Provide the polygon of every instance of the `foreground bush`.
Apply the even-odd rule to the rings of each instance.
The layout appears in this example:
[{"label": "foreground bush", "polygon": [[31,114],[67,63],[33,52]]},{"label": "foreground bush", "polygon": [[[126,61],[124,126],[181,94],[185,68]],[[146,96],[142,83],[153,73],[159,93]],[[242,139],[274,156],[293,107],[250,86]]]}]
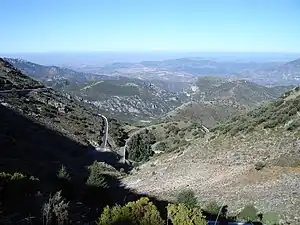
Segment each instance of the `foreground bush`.
[{"label": "foreground bush", "polygon": [[144,197],[135,202],[130,202],[124,206],[115,206],[111,207],[107,206],[104,210],[99,219],[96,225],[154,225],[163,225],[164,223],[160,216],[159,212],[154,204],[150,202],[148,198]]},{"label": "foreground bush", "polygon": [[197,207],[198,201],[197,203],[197,198],[195,196],[194,192],[191,190],[186,190],[179,192],[179,194],[177,196],[177,203],[181,203],[186,205],[190,207],[191,208]]},{"label": "foreground bush", "polygon": [[239,213],[237,217],[238,217],[238,219],[246,221],[250,221],[253,222],[258,220],[258,212],[256,208],[252,205],[249,205],[245,206],[243,210]]},{"label": "foreground bush", "polygon": [[211,201],[213,202],[209,202],[204,209],[205,212],[211,215],[215,215],[214,216],[218,215],[222,207],[219,205],[218,205],[216,201]]},{"label": "foreground bush", "polygon": [[273,212],[268,212],[264,214],[263,213],[262,223],[266,225],[278,225],[279,223],[279,219],[280,221],[279,215]]},{"label": "foreground bush", "polygon": [[169,204],[167,208],[168,212],[168,218],[172,223],[174,225],[206,225],[207,223],[204,216],[202,214],[200,210],[196,208],[191,208],[184,204]]},{"label": "foreground bush", "polygon": [[103,173],[103,168],[101,164],[100,165],[97,161],[93,161],[95,162],[90,166],[89,165],[90,174],[87,180],[86,184],[89,186],[100,188],[105,188],[107,187],[107,183],[102,173]]},{"label": "foreground bush", "polygon": [[43,224],[45,225],[49,225],[54,224],[55,220],[58,225],[68,224],[68,212],[69,202],[67,202],[62,198],[61,193],[59,190],[52,198],[50,195],[48,202],[45,203],[42,208],[43,218]]}]

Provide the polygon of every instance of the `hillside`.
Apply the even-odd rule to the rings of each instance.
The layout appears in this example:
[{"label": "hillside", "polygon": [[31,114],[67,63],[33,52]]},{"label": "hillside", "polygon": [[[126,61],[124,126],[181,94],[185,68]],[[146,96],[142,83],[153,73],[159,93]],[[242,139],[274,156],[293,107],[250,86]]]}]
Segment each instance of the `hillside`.
[{"label": "hillside", "polygon": [[300,169],[299,171],[300,154],[299,137],[300,133],[299,118],[300,94],[298,87],[275,101],[266,104],[245,114],[236,117],[216,127],[203,138],[191,141],[188,147],[180,152],[163,154],[154,158],[139,167],[140,168],[122,181],[127,185],[143,193],[150,193],[165,199],[173,199],[180,190],[193,189],[202,204],[216,199],[219,204],[227,203],[229,211],[233,213],[237,211],[246,203],[255,205],[260,211],[265,212],[270,210],[278,212],[285,221],[292,221],[298,225],[300,212],[298,206],[300,202],[299,195]]},{"label": "hillside", "polygon": [[300,59],[296,59],[296,60],[291,61],[284,64],[278,65],[270,68],[264,69],[249,70],[241,72],[240,73],[240,77],[246,78],[250,80],[250,81],[254,81],[260,83],[264,85],[296,85],[300,83]]},{"label": "hillside", "polygon": [[41,81],[47,86],[53,87],[56,90],[62,91],[78,97],[83,98],[86,102],[94,105],[113,117],[120,118],[127,121],[146,120],[152,119],[163,115],[181,104],[186,97],[180,90],[189,85],[187,83],[177,82],[165,82],[157,80],[149,81],[144,81],[139,79],[114,76],[97,75],[89,73],[76,72],[69,69],[50,66],[45,66],[36,64],[22,60],[14,59],[8,59],[12,64],[26,74]]},{"label": "hillside", "polygon": [[[1,104],[30,117],[36,119],[54,129],[57,129],[78,141],[82,143],[88,143],[88,140],[98,141],[99,137],[99,132],[102,128],[102,119],[94,112],[87,110],[79,103],[78,99],[75,99],[69,95],[56,92],[51,89],[42,89],[40,90],[36,90],[24,92],[14,92],[1,94]],[[1,85],[0,89],[5,90],[12,90],[12,88],[19,89],[32,89],[40,87],[45,87],[40,83],[24,75],[19,71],[14,69],[10,64],[6,64],[1,60],[0,70],[1,76]]]},{"label": "hillside", "polygon": [[116,79],[109,76],[90,73],[85,73],[72,70],[71,69],[54,66],[50,66],[42,65],[31,62],[25,60],[12,58],[5,58],[6,61],[10,63],[17,68],[22,72],[32,78],[48,84],[48,86],[61,86],[69,84],[74,84],[72,85],[84,83],[90,81],[101,80],[105,80]]},{"label": "hillside", "polygon": [[128,120],[128,119],[135,120],[143,119],[146,120],[152,119],[163,115],[181,104],[185,97],[177,93],[169,92],[159,87],[148,82],[146,83],[139,80],[127,79],[123,80],[103,81],[99,81],[70,92],[81,97],[104,110],[113,113],[113,115]]},{"label": "hillside", "polygon": [[197,79],[194,85],[187,89],[185,91],[190,98],[190,102],[184,104],[172,111],[168,113],[168,117],[172,119],[182,119],[201,120],[203,124],[209,127],[213,126],[218,122],[229,118],[235,115],[239,114],[259,105],[263,102],[278,98],[282,94],[291,88],[290,86],[265,87],[245,80],[237,80],[213,77],[202,77]]},{"label": "hillside", "polygon": [[[103,131],[103,122],[102,117],[98,116],[98,112],[84,106],[80,100],[44,87],[41,83],[30,78],[22,73],[7,62],[0,58],[0,187],[0,224],[58,224],[81,224],[94,223],[105,205],[123,204],[131,200],[140,199],[138,195],[120,185],[119,178],[123,173],[119,172],[116,168],[127,169],[118,163],[119,156],[112,152],[98,152],[89,142],[98,142]],[[123,124],[108,117],[111,136],[110,140],[117,142],[118,138],[122,134],[118,127]],[[123,201],[126,195],[127,200]]]}]

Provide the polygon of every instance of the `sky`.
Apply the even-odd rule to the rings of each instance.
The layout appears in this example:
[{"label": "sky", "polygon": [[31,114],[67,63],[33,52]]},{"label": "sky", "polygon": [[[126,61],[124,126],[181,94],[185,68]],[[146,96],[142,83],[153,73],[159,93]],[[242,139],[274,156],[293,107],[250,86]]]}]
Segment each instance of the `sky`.
[{"label": "sky", "polygon": [[1,0],[0,13],[1,24],[0,53],[61,52],[149,52],[154,51],[197,52],[300,52],[300,0],[161,0],[28,0],[24,1],[10,0]]}]

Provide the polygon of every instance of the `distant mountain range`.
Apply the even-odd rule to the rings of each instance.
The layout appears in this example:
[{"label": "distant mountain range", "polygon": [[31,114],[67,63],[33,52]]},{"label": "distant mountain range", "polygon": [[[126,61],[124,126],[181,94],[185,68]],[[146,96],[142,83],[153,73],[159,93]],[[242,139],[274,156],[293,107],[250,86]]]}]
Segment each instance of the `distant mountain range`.
[{"label": "distant mountain range", "polygon": [[[235,63],[221,62],[199,59],[187,59],[167,60],[159,62],[142,62],[138,64],[126,63],[116,63],[108,65],[101,70],[104,74],[98,74],[74,71],[69,69],[52,66],[45,66],[36,64],[22,60],[14,59],[8,59],[14,66],[30,76],[57,90],[66,92],[82,98],[86,102],[94,105],[113,117],[117,117],[128,121],[149,120],[160,118],[168,115],[174,118],[197,119],[208,121],[207,126],[215,125],[215,122],[228,117],[240,111],[246,110],[264,101],[276,98],[291,87],[283,87],[269,88],[247,81],[239,81],[236,76],[227,77],[225,71],[237,71],[241,69],[249,67],[260,68],[268,68],[273,66],[273,63],[266,64],[256,63]],[[209,77],[196,73],[196,71],[203,74],[205,70],[224,72],[222,77]],[[297,63],[292,63],[293,68]],[[163,74],[157,77],[157,73]]]},{"label": "distant mountain range", "polygon": [[300,83],[299,74],[299,60],[295,60],[290,62],[284,63],[281,61],[275,62],[233,61],[227,61],[209,60],[201,58],[180,58],[176,59],[159,61],[144,61],[137,63],[114,63],[99,67],[87,66],[83,68],[78,68],[77,71],[90,72],[103,75],[124,76],[150,80],[157,79],[169,81],[181,81],[185,82],[192,81],[199,76],[211,76],[230,77],[244,79],[263,85],[288,85],[298,83]]}]

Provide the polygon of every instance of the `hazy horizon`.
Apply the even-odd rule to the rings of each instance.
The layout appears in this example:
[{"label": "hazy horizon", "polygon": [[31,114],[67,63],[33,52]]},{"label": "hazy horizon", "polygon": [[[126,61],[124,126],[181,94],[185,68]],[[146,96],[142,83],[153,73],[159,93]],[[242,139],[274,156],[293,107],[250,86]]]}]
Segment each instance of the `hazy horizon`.
[{"label": "hazy horizon", "polygon": [[61,53],[63,52],[39,53],[0,53],[0,57],[18,58],[44,65],[61,65],[78,66],[82,65],[99,66],[106,64],[118,62],[123,63],[135,63],[143,61],[157,61],[182,58],[198,58],[227,61],[246,61],[265,62],[272,61],[276,62],[281,61],[291,61],[300,58],[300,53],[284,53],[240,52],[160,52],[155,52],[75,52],[69,52]]}]

